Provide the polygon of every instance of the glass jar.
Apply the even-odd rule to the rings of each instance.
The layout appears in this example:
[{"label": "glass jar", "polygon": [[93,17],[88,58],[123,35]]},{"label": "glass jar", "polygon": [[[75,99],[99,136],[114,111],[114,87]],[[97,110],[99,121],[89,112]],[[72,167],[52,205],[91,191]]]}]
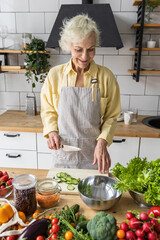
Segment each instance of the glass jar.
[{"label": "glass jar", "polygon": [[37,208],[36,195],[36,184],[37,180],[35,176],[31,174],[22,174],[24,175],[20,175],[14,178],[12,182],[14,189],[14,200],[16,209],[23,212],[27,215],[32,215]]},{"label": "glass jar", "polygon": [[50,178],[46,178],[46,179],[39,180],[37,183],[37,185],[36,198],[39,205],[44,208],[48,208],[56,206],[60,199],[60,193],[61,189],[56,180]]},{"label": "glass jar", "polygon": [[32,39],[32,34],[28,33],[23,33],[22,36],[22,50],[27,49],[27,44],[30,44]]}]

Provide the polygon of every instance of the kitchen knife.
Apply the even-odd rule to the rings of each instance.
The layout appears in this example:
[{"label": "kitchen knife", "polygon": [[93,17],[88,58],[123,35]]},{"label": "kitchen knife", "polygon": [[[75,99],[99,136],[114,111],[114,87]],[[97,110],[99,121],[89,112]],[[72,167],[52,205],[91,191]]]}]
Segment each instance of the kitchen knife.
[{"label": "kitchen knife", "polygon": [[80,148],[68,145],[61,145],[61,148],[65,151],[80,151],[81,149]]}]

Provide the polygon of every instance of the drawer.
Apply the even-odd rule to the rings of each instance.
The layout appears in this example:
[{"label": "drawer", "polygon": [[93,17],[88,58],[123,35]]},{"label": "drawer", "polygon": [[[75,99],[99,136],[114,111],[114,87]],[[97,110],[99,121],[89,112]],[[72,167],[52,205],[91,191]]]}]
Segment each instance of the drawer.
[{"label": "drawer", "polygon": [[0,132],[0,148],[3,149],[12,149],[29,150],[36,150],[36,133],[17,132],[2,132],[4,131]]},{"label": "drawer", "polygon": [[43,135],[42,133],[37,133],[37,144],[38,152],[45,153],[52,153],[52,150],[48,148],[47,141],[47,140]]},{"label": "drawer", "polygon": [[23,168],[37,168],[37,153],[34,151],[30,151],[12,150],[0,150],[0,166],[3,167]]},{"label": "drawer", "polygon": [[38,169],[50,169],[52,164],[52,154],[38,153]]}]

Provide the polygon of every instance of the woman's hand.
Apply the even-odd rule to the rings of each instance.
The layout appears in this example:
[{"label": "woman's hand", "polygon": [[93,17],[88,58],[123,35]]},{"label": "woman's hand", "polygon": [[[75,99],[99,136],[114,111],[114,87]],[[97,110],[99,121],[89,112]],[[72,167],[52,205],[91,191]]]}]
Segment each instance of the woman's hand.
[{"label": "woman's hand", "polygon": [[48,134],[49,135],[49,139],[47,141],[48,147],[51,149],[57,150],[60,149],[60,138],[57,132],[58,131],[53,131]]},{"label": "woman's hand", "polygon": [[105,173],[105,171],[109,172],[108,171],[111,165],[111,161],[110,156],[108,152],[106,147],[107,145],[107,141],[103,139],[99,139],[95,148],[94,155],[94,160],[93,164],[94,166],[97,162],[98,164],[98,169],[100,173]]}]

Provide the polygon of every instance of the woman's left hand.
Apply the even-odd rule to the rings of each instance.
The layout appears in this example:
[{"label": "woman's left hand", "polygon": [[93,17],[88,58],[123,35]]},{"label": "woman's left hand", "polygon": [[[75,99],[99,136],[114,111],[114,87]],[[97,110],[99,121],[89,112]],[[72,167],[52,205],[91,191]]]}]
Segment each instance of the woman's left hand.
[{"label": "woman's left hand", "polygon": [[93,164],[94,166],[97,162],[98,164],[98,169],[100,173],[105,173],[105,171],[109,172],[108,171],[111,165],[111,161],[110,156],[107,150],[107,141],[103,139],[99,139],[95,148],[94,155],[94,160]]}]

